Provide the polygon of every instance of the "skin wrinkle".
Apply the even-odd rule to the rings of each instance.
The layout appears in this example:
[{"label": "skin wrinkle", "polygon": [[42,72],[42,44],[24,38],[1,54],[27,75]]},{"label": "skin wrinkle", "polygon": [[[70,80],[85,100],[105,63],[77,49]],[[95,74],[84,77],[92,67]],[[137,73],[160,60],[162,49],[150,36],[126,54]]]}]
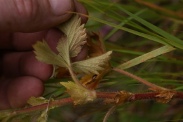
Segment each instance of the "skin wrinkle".
[{"label": "skin wrinkle", "polygon": [[[3,22],[0,22],[0,23],[3,23],[4,24],[5,21],[5,26],[7,26],[7,28],[9,28],[10,30],[12,30],[12,25],[13,25],[12,21],[10,20],[13,19],[14,21],[16,21],[16,19],[15,16],[8,16],[7,11],[6,11],[3,9],[3,6],[1,10],[1,13],[2,15],[1,16],[6,19]],[[11,4],[8,4],[10,2],[7,0],[4,2],[4,6],[8,7],[6,9],[12,11],[12,10],[15,11],[15,10],[12,9],[13,7],[11,6]],[[8,16],[7,18],[5,18],[5,16]],[[0,28],[1,26],[4,26],[0,24]],[[5,29],[4,31],[6,31]],[[11,19],[8,18],[11,18]],[[2,1],[1,1],[2,2]],[[14,2],[14,1],[13,1]],[[3,3],[2,3],[3,4]],[[1,7],[0,7],[1,8]],[[3,15],[4,14],[4,15]],[[0,19],[1,20],[1,19]]]},{"label": "skin wrinkle", "polygon": [[[0,41],[0,47],[1,55],[5,50],[9,50],[13,48],[12,42],[13,34],[11,33],[0,33],[0,40],[2,40],[4,41]],[[3,51],[3,52],[2,53],[2,51]]]},{"label": "skin wrinkle", "polygon": [[[22,53],[18,52],[14,53],[10,52],[5,55],[4,60],[3,62],[12,62],[10,61],[14,60],[14,64],[9,64],[7,68],[7,64],[8,63],[4,63],[1,65],[6,66],[6,67],[3,68],[7,75],[8,74],[14,74],[19,71],[16,70],[19,69],[23,69],[21,68],[25,63],[25,62],[29,61],[30,62],[29,64],[31,64],[31,62],[28,60],[32,59],[33,56],[32,50],[32,46],[31,45],[37,41],[37,39],[31,42],[31,39],[27,41],[32,43],[32,44],[24,45],[28,43],[21,45],[26,47],[19,47],[21,46],[17,45],[18,46],[14,45],[15,50],[16,49],[22,49],[18,51],[27,51]],[[61,35],[59,31],[52,29],[54,30],[44,31],[46,32],[42,33],[42,37],[37,37],[40,38],[39,41],[42,41],[42,38],[45,38],[47,42],[53,50],[57,48],[56,47],[57,43],[60,38]],[[26,62],[26,66],[27,67],[23,68],[26,73],[23,75],[31,75],[31,70],[30,70],[29,66]],[[34,71],[34,67],[31,68],[33,70],[32,72],[32,76],[33,76],[40,78],[37,75],[35,75],[36,70]],[[33,59],[32,62],[33,66],[41,63],[37,61],[37,64]],[[45,81],[45,76],[41,75],[40,77],[43,81],[43,78]],[[22,42],[15,42],[19,40],[14,40],[14,43],[17,44]],[[20,65],[17,68],[13,67],[14,66],[17,66],[15,65]],[[29,35],[30,37],[29,33],[27,38],[30,38]],[[40,32],[36,33],[40,35]],[[31,55],[30,56],[26,56],[29,55],[29,54],[31,53]],[[22,70],[20,74],[22,74],[23,71]],[[49,75],[48,72],[45,74]],[[17,39],[17,36],[14,36],[14,38],[16,37]],[[18,62],[19,62],[19,64],[15,63]],[[21,35],[24,33],[20,33]],[[45,68],[47,65],[43,67]],[[35,62],[34,65],[33,62],[34,62]],[[18,76],[18,75],[19,74],[15,75]],[[35,34],[34,32],[33,34]],[[23,59],[23,63],[22,61]],[[14,65],[12,66],[10,65]],[[38,66],[37,68],[39,68]],[[47,69],[46,71],[48,71]],[[20,37],[21,39],[21,36]],[[30,47],[27,47],[28,46]],[[29,50],[26,50],[27,49]],[[52,69],[51,70],[52,72]],[[28,71],[30,72],[27,72]]]},{"label": "skin wrinkle", "polygon": [[[75,11],[75,6],[74,1],[76,0],[66,0],[69,1],[70,5],[65,12],[65,10],[63,10],[62,13],[58,11],[57,10],[55,14],[53,8],[51,8],[52,7],[50,6],[55,7],[54,5],[52,6],[50,2],[55,0],[47,0],[48,4],[50,8],[50,10],[52,10],[51,13],[56,16],[63,16],[68,14],[68,11]],[[66,9],[64,7],[66,6],[64,4],[63,9]],[[67,4],[66,3],[66,5],[67,5]],[[58,7],[58,6],[57,5],[57,7]],[[70,8],[69,9],[69,7],[70,7]]]},{"label": "skin wrinkle", "polygon": [[33,21],[34,19],[32,18],[36,18],[33,16],[36,15],[38,11],[37,12],[38,4],[37,2],[36,4],[36,0],[12,0],[14,1],[14,5],[17,12],[17,15],[21,17],[19,18],[25,18],[25,20],[29,20]]},{"label": "skin wrinkle", "polygon": [[31,17],[33,15],[34,7],[32,3],[34,0],[24,0],[25,10],[28,11],[26,12],[30,14]]},{"label": "skin wrinkle", "polygon": [[[39,4],[39,0],[24,0],[22,1],[27,1],[29,2],[24,2],[24,7],[26,12],[22,12],[26,15],[24,16],[25,15],[21,16],[20,15],[20,20],[24,22],[21,22],[26,25],[23,25],[21,30],[23,30],[27,25],[28,24],[29,24],[27,28],[26,27],[27,31],[24,32],[31,32],[32,30],[30,29],[35,28],[37,28],[33,26],[37,25],[36,26],[38,25],[35,23],[39,23],[44,20],[40,20],[40,18],[46,18],[42,15],[44,14],[47,15],[45,14],[49,15],[50,14],[46,12],[48,11],[42,12],[42,10],[46,10],[42,8],[43,4],[42,6],[38,6],[44,2],[42,1],[46,1],[44,0],[41,1],[43,2]],[[42,24],[38,24],[39,27]],[[30,25],[31,27],[31,28],[29,27]],[[29,7],[29,11],[28,9]],[[42,28],[41,26],[40,28]]]},{"label": "skin wrinkle", "polygon": [[[4,19],[7,21],[0,22],[3,25],[0,25],[1,29],[1,31],[20,31],[27,32],[40,31],[40,30],[55,26],[67,20],[71,15],[72,14],[68,14],[64,11],[62,15],[57,16],[53,14],[53,12],[49,9],[51,9],[49,4],[47,4],[48,0],[41,0],[43,1],[37,0],[32,0],[28,3],[20,4],[18,3],[25,0],[12,0],[13,1],[9,3],[7,2],[11,0],[7,0],[3,3],[6,6],[9,11],[13,11],[14,14],[10,15],[12,16],[7,17],[7,12],[8,11],[4,12],[6,17]],[[73,11],[73,2],[71,2],[71,5],[64,9],[68,9],[68,11]],[[26,9],[27,7],[25,6],[29,6],[30,10],[28,12]],[[2,6],[1,10],[3,11],[7,8],[3,8]],[[31,4],[36,4],[32,7],[31,8]],[[4,23],[6,23],[6,26],[4,26]],[[12,19],[13,17],[13,21],[11,21]],[[37,5],[42,4],[39,6]],[[3,16],[2,13],[1,16]],[[27,27],[27,28],[24,27],[28,26]],[[61,9],[60,11],[62,11]],[[32,1],[34,2],[31,2]],[[45,19],[46,18],[48,19]],[[39,24],[40,23],[42,24]]]},{"label": "skin wrinkle", "polygon": [[24,9],[23,7],[25,7],[21,4],[24,4],[24,0],[13,0],[15,6],[17,11],[17,13],[21,15],[22,13],[23,12],[24,12],[23,8]]},{"label": "skin wrinkle", "polygon": [[[57,16],[59,15],[56,16],[58,20],[59,19],[61,20],[56,23],[54,24],[56,25],[50,25],[52,26],[59,25],[59,24],[64,22],[69,19],[69,18],[73,15],[67,12],[70,11],[74,11],[75,9],[74,3],[73,0],[69,0],[71,1],[71,5],[70,8],[67,9],[69,10],[63,13],[62,14],[62,15]],[[51,6],[50,2],[48,1],[50,0],[46,0],[48,4],[49,9],[51,10]],[[51,11],[50,12],[51,15],[56,15]],[[52,22],[52,18],[51,18],[47,18],[50,19],[51,19],[50,22],[51,20]],[[54,17],[54,19],[55,19],[55,18]],[[61,18],[63,19],[60,19]]]},{"label": "skin wrinkle", "polygon": [[[14,5],[11,5],[16,7],[14,7],[15,11],[15,16],[14,14],[15,18],[14,16],[15,20],[14,18],[15,22],[15,23],[19,23],[22,21],[22,17],[23,18],[26,18],[23,21],[26,20],[27,18],[27,20],[30,20],[26,17],[29,17],[30,14],[26,9],[27,6],[25,6],[25,1],[23,0],[13,0]],[[17,15],[19,19],[18,20],[17,22]],[[24,24],[23,22],[22,24]]]},{"label": "skin wrinkle", "polygon": [[[20,60],[20,57],[25,53],[21,52],[17,53],[13,52],[11,53],[6,53],[3,57],[2,59],[3,73],[2,75],[8,78],[13,77],[19,76],[19,69],[18,71],[19,67],[18,64]],[[13,63],[12,61],[13,59]]]},{"label": "skin wrinkle", "polygon": [[[52,65],[48,65],[44,63],[37,61],[33,52],[30,52],[26,53],[20,57],[19,67],[20,71],[20,75],[23,76],[32,76],[37,78],[38,79],[43,80],[41,81],[46,81],[51,76],[53,68]],[[32,67],[30,69],[30,63],[32,63]],[[38,73],[42,72],[41,73],[41,74]],[[43,72],[45,73],[42,73]]]},{"label": "skin wrinkle", "polygon": [[[18,33],[14,34],[12,39],[13,41],[12,40],[13,48],[17,51],[26,51],[33,50],[32,45],[36,43],[37,41],[41,41],[44,40],[50,45],[51,49],[56,50],[56,48],[55,48],[57,44],[59,39],[60,39],[63,34],[62,32],[61,32],[57,29],[49,29],[51,30],[40,31],[42,32],[30,33]],[[25,39],[26,41],[26,42],[24,41]]]},{"label": "skin wrinkle", "polygon": [[[17,33],[13,35],[12,43],[13,47],[16,51],[28,51],[33,50],[32,45],[36,43],[34,42],[41,41],[46,37],[48,30],[46,30],[44,31],[32,33]],[[26,39],[26,43],[25,41]]]},{"label": "skin wrinkle", "polygon": [[[14,23],[17,23],[17,19],[16,19],[18,14],[19,15],[22,13],[19,13],[19,9],[16,3],[17,0],[12,0],[12,3],[11,1],[12,4],[7,4],[10,2],[7,0],[3,3],[6,3],[3,5],[8,7],[6,9],[10,11],[12,11],[16,13],[17,11],[17,15],[11,16],[10,16],[11,19],[8,18],[10,17],[5,18],[7,20],[3,21],[6,22],[7,28],[7,29],[11,30],[15,30],[13,28]],[[2,10],[5,12],[1,12],[7,14],[8,16],[7,11]],[[13,24],[11,20],[12,19],[14,20]],[[6,30],[4,29],[4,31],[8,31]],[[5,14],[4,16],[6,16]]]},{"label": "skin wrinkle", "polygon": [[[45,29],[45,25],[51,27],[52,27],[64,22],[65,21],[69,18],[70,18],[71,14],[65,13],[64,12],[61,16],[60,14],[60,18],[59,16],[55,16],[52,12],[53,11],[48,11],[47,13],[43,12],[40,11],[42,10],[51,9],[51,7],[52,6],[48,5],[45,7],[46,6],[42,6],[46,8],[41,8],[39,7],[37,11],[38,11],[42,14],[35,14],[37,15],[41,15],[41,17],[39,16],[40,17],[35,16],[35,18],[47,18],[46,20],[42,20],[41,23],[39,28],[38,26],[36,30],[38,30],[38,31],[42,29]],[[38,19],[34,19],[32,23],[40,23],[40,20]],[[27,30],[26,33],[27,31],[30,32],[35,31],[33,30]],[[48,1],[48,0],[43,1],[46,2],[50,3]],[[74,9],[69,8],[68,10],[72,10],[71,11]],[[46,4],[48,3],[44,3],[42,4]],[[48,16],[52,16],[51,18]],[[50,21],[49,23],[48,25],[48,21]],[[32,24],[35,25],[37,24]],[[41,25],[42,25],[44,26],[40,26]],[[54,19],[54,23],[53,21]],[[32,29],[31,27],[30,29]],[[51,23],[53,24],[50,24]]]},{"label": "skin wrinkle", "polygon": [[[25,103],[23,105],[22,101],[27,101],[30,96],[34,96],[37,97],[44,93],[43,92],[44,89],[42,81],[41,81],[38,79],[33,77],[27,76],[22,76],[24,77],[19,77],[13,80],[9,85],[7,89],[8,89],[7,93],[8,99],[10,103],[11,107],[16,108],[24,105]],[[25,89],[20,89],[20,88],[24,88]]]},{"label": "skin wrinkle", "polygon": [[[36,21],[36,17],[37,19],[38,17],[37,18],[38,14],[36,14],[39,10],[40,12],[39,7],[40,9],[39,4],[36,4],[37,0],[27,0],[25,1],[29,1],[29,6],[30,4],[29,8],[31,19],[31,21]],[[36,16],[35,17],[35,15],[36,15]]]},{"label": "skin wrinkle", "polygon": [[[41,15],[44,16],[40,18],[47,18],[47,21],[45,21],[45,20],[42,21],[42,25],[46,25],[47,22],[48,21],[50,21],[50,23],[53,23],[48,26],[52,27],[58,25],[61,23],[65,22],[69,18],[73,15],[71,14],[67,14],[69,13],[65,12],[59,15],[56,15],[51,11],[52,7],[51,9],[51,5],[49,1],[50,0],[44,0],[43,3],[44,4],[46,4],[42,6],[46,8],[40,8],[39,6],[39,9],[44,10],[48,10],[46,9],[51,10],[47,12],[49,13],[41,12]],[[70,11],[74,11],[74,4],[73,0],[68,0],[71,1],[71,5],[70,8],[67,8],[69,12]],[[48,15],[52,15],[52,18],[47,17]],[[38,21],[34,23],[37,23],[41,21],[39,20],[35,20]],[[53,20],[56,22],[52,22]],[[41,27],[39,28],[43,28],[45,27]],[[59,21],[55,21],[57,20],[59,20]],[[38,2],[40,2],[39,0]]]}]

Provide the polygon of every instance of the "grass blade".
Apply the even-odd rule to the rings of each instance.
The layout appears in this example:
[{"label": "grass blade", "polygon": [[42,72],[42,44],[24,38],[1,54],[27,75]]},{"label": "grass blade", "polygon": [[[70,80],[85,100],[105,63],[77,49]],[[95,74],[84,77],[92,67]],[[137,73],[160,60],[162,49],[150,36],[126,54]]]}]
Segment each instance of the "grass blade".
[{"label": "grass blade", "polygon": [[157,49],[145,54],[133,59],[118,66],[118,68],[122,69],[126,69],[134,66],[144,62],[148,60],[158,56],[172,51],[176,49],[170,46],[166,45],[167,46],[164,46],[160,48]]}]

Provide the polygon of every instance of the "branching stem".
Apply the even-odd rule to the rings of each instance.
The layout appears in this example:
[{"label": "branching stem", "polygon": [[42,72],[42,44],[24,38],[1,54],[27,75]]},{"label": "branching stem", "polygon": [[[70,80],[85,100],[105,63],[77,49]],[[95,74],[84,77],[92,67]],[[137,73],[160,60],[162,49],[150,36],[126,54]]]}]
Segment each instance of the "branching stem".
[{"label": "branching stem", "polygon": [[[25,114],[37,111],[45,110],[48,106],[48,104],[50,108],[54,107],[58,107],[71,103],[73,103],[73,100],[70,98],[62,98],[62,99],[51,101],[49,103],[46,103],[39,105],[26,108],[18,109],[20,110],[11,110],[13,111],[9,113],[11,114],[6,114],[9,116],[13,116],[23,114]],[[146,93],[142,93],[134,94],[125,102],[131,102],[139,100],[157,99],[157,95],[160,93],[157,92],[150,92]],[[97,98],[105,100],[106,99],[115,99],[118,94],[118,92],[97,92],[96,95],[97,93]],[[175,94],[173,98],[176,98],[183,99],[183,92],[175,92]]]},{"label": "branching stem", "polygon": [[149,87],[153,90],[157,91],[168,90],[166,89],[167,88],[161,87],[150,82],[135,75],[121,69],[116,68],[112,69],[117,72],[132,78],[143,84],[144,84]]},{"label": "branching stem", "polygon": [[24,108],[17,110],[14,111],[14,110],[9,114],[7,115],[9,116],[13,116],[23,114],[31,113],[32,112],[39,111],[47,109],[48,105],[50,107],[59,107],[65,105],[69,103],[72,103],[73,102],[71,98],[61,98],[63,99],[51,101],[48,103],[41,104],[36,106],[32,106],[30,107]]}]

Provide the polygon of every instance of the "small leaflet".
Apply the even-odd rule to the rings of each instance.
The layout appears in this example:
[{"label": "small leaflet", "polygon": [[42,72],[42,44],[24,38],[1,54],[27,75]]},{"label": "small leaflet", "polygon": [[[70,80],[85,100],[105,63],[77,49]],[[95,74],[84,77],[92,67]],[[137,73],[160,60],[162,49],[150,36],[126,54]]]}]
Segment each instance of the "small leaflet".
[{"label": "small leaflet", "polygon": [[78,85],[73,82],[69,81],[70,82],[61,82],[60,84],[67,88],[68,95],[69,93],[70,95],[73,100],[75,105],[79,104],[83,104],[88,102],[91,101],[95,100],[96,98],[96,92],[94,90],[90,90]]},{"label": "small leaflet", "polygon": [[41,97],[35,98],[37,97],[32,97],[28,99],[30,100],[27,101],[28,104],[34,106],[42,104],[47,103],[50,101],[44,98],[45,97]]},{"label": "small leaflet", "polygon": [[99,72],[97,72],[105,69],[101,66],[103,66],[109,61],[110,57],[110,56],[112,53],[112,51],[108,51],[108,52],[102,55],[95,57],[85,60],[76,62],[73,63],[72,66],[74,70],[74,71],[79,72],[83,72],[87,74],[93,74],[91,73],[95,74],[99,74]]},{"label": "small leaflet", "polygon": [[[76,57],[80,51],[81,51],[82,47],[86,42],[87,37],[86,30],[84,27],[84,24],[81,25],[81,17],[80,19],[77,15],[71,18],[71,20],[66,23],[62,24],[59,28],[61,31],[65,33],[66,37],[66,39],[60,41],[60,42],[57,47],[57,50],[61,53],[65,51],[63,50],[69,50],[69,56],[72,57]],[[64,41],[64,45],[62,44]]]}]

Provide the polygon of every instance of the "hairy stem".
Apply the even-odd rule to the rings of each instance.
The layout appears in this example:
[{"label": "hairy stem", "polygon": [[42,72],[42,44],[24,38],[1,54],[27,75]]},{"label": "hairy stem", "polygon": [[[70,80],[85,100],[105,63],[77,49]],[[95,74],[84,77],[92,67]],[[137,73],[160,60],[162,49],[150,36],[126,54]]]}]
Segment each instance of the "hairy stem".
[{"label": "hairy stem", "polygon": [[146,80],[139,77],[128,72],[121,69],[116,68],[112,69],[117,72],[132,78],[140,82],[141,83],[142,83],[149,87],[153,90],[158,91],[167,90],[167,89],[154,84]]}]

